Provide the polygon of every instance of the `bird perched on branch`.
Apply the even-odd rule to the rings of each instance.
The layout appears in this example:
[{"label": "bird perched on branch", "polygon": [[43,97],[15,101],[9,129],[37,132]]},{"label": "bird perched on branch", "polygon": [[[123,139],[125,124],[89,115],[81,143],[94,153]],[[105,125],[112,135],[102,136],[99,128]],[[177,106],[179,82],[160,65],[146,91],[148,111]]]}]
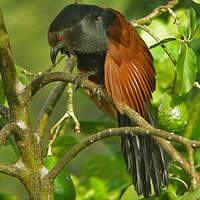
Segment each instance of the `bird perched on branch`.
[{"label": "bird perched on branch", "polygon": [[[58,52],[64,53],[68,55],[73,54],[77,56],[79,73],[88,76],[88,79],[100,85],[105,84],[106,90],[108,94],[113,101],[114,105],[107,103],[102,100],[98,101],[97,97],[88,91],[86,91],[91,98],[93,102],[109,116],[118,119],[120,127],[134,126],[134,124],[123,112],[123,105],[126,104],[136,111],[149,122],[154,126],[154,121],[150,110],[152,94],[155,88],[155,71],[153,65],[153,58],[145,43],[132,26],[124,17],[120,12],[110,8],[104,8],[93,5],[77,4],[72,4],[65,7],[51,23],[48,34],[48,40],[51,47],[50,55],[53,63],[55,63]],[[161,192],[161,188],[168,184],[168,171],[164,153],[160,146],[151,136],[127,135],[123,134],[121,137],[121,147],[128,171],[132,176],[132,181],[138,194],[148,198],[151,194],[151,181],[156,195],[159,196]]]}]

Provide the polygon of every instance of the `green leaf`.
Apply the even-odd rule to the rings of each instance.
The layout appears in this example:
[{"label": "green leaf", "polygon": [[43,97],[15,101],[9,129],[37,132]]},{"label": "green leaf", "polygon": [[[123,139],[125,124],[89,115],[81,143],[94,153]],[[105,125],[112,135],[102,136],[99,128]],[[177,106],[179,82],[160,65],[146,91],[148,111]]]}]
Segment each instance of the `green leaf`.
[{"label": "green leaf", "polygon": [[193,0],[195,3],[200,4],[200,0]]},{"label": "green leaf", "polygon": [[187,10],[187,13],[189,24],[190,31],[191,37],[195,31],[196,27],[196,15],[195,11],[191,6],[191,8]]},{"label": "green leaf", "polygon": [[16,196],[5,194],[4,193],[0,193],[0,199],[3,200],[18,200],[20,199]]},{"label": "green leaf", "polygon": [[197,69],[197,59],[195,54],[192,49],[184,44],[181,44],[177,62],[176,70],[177,74],[177,78],[175,86],[175,91],[180,95],[181,95],[190,91],[193,86],[196,77]]},{"label": "green leaf", "polygon": [[52,146],[52,153],[53,155],[58,157],[60,158],[66,154],[72,147],[79,143],[79,141],[75,138],[72,136],[60,136],[56,138]]},{"label": "green leaf", "polygon": [[80,121],[81,127],[81,133],[83,133],[85,135],[91,135],[95,133],[96,132],[98,132],[104,130],[108,128],[116,127],[117,125],[117,123],[113,121],[97,121],[91,120],[93,121]]},{"label": "green leaf", "polygon": [[87,161],[84,163],[83,170],[83,177],[87,185],[89,178],[95,177],[104,180],[105,184],[106,182],[109,189],[110,190],[116,189],[120,189],[131,180],[128,174],[127,173],[124,163],[120,163],[119,161],[114,159],[109,156],[99,155],[94,155],[96,156],[89,157]]},{"label": "green leaf", "polygon": [[133,186],[128,187],[127,189],[122,196],[120,200],[133,200],[135,199],[140,200],[144,198],[139,198],[136,191],[135,190]]},{"label": "green leaf", "polygon": [[197,200],[200,196],[200,188],[197,188],[196,190],[189,192],[185,193],[185,195],[178,198],[175,200]]},{"label": "green leaf", "polygon": [[[57,200],[65,200],[67,199],[74,200],[76,199],[76,195],[75,188],[73,182],[70,177],[69,174],[66,169],[63,169],[57,176],[54,181],[54,198]],[[58,157],[54,156],[49,156],[44,159],[44,164],[46,168],[51,170],[55,166],[59,159]]]},{"label": "green leaf", "polygon": [[[189,32],[189,27],[188,29],[189,25],[188,14],[187,15],[188,10],[186,9],[180,9],[175,12],[175,13],[180,22],[180,26],[177,26],[177,28],[179,33],[180,34],[176,36],[178,37],[185,36],[183,37],[188,38]],[[171,21],[170,19],[170,23],[173,23],[174,22],[174,18],[172,17],[170,17]]]},{"label": "green leaf", "polygon": [[74,185],[69,175],[67,176],[64,175],[66,174],[61,172],[55,179],[54,182],[54,196],[56,200],[67,200],[65,199],[75,200],[76,198],[76,194]]},{"label": "green leaf", "polygon": [[52,146],[54,147],[67,146],[65,147],[72,146],[73,146],[79,143],[77,139],[75,137],[71,136],[60,136],[56,138]]},{"label": "green leaf", "polygon": [[197,26],[195,30],[193,35],[193,39],[200,39],[200,24],[198,25]]},{"label": "green leaf", "polygon": [[90,185],[93,189],[94,187],[95,193],[94,191],[95,196],[95,200],[96,199],[106,200],[105,196],[106,197],[108,191],[107,190],[106,183],[102,180],[95,177],[91,177],[89,181],[90,181]]}]

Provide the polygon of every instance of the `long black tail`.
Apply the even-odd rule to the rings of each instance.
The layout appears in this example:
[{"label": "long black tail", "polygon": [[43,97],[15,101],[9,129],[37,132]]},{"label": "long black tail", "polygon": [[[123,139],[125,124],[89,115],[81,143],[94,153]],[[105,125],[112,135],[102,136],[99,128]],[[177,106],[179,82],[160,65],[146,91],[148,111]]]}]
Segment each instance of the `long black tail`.
[{"label": "long black tail", "polygon": [[[136,191],[137,191],[138,195],[142,195],[146,198],[149,198],[151,194],[151,181],[152,181],[155,193],[158,196],[160,196],[161,188],[168,184],[168,170],[166,161],[164,153],[162,149],[158,143],[150,136],[145,136],[121,135],[121,147],[126,164],[127,168],[129,172],[132,176],[132,181]],[[126,115],[122,115],[118,112],[118,119],[120,127],[131,126],[135,126]],[[147,120],[151,123],[151,124],[155,126],[150,112]]]}]

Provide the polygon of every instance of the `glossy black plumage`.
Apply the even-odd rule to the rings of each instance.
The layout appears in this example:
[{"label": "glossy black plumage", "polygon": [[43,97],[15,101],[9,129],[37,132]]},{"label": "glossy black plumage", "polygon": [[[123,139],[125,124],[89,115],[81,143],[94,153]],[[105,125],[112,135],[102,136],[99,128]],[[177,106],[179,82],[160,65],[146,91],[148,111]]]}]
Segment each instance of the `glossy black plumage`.
[{"label": "glossy black plumage", "polygon": [[[155,71],[153,65],[153,59],[146,45],[136,31],[131,25],[118,11],[108,8],[102,8],[94,5],[72,4],[63,9],[60,13],[54,20],[50,26],[48,35],[49,43],[51,47],[51,58],[54,63],[58,51],[74,54],[78,57],[78,68],[80,73],[94,71],[96,74],[88,78],[98,84],[105,84],[108,95],[112,98],[115,106],[107,103],[102,100],[98,101],[96,97],[88,91],[86,91],[96,105],[112,118],[118,119],[119,127],[128,126],[135,126],[123,112],[122,107],[124,103],[128,105],[153,125],[153,118],[150,111],[152,93],[155,88]],[[150,182],[152,181],[154,187],[155,193],[159,196],[161,192],[161,187],[168,185],[168,172],[163,150],[151,136],[141,136],[123,135],[121,145],[123,154],[128,170],[132,176],[132,181],[138,194],[143,194],[146,199],[151,195],[151,187]]]}]

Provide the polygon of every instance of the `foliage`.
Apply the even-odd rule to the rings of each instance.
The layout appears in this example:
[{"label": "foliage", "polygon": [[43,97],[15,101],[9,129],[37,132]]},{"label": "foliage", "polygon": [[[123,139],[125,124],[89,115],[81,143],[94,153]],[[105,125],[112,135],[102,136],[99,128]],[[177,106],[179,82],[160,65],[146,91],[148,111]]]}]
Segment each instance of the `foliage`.
[{"label": "foliage", "polygon": [[[151,50],[155,61],[155,66],[157,74],[157,86],[156,91],[153,95],[153,104],[155,112],[157,113],[163,94],[172,92],[176,95],[189,107],[189,120],[187,128],[181,134],[193,139],[200,139],[198,134],[200,125],[199,115],[200,105],[200,98],[199,91],[194,86],[195,80],[199,80],[198,69],[200,54],[199,55],[200,25],[193,8],[188,9],[180,9],[175,12],[180,21],[180,25],[174,24],[174,18],[170,17],[166,19],[158,18],[153,21],[149,28],[161,39],[172,37],[177,39],[165,44],[178,63],[174,67],[169,58],[165,53],[160,46],[156,47]],[[88,152],[84,153],[86,158],[81,168],[82,172],[75,176],[68,173],[67,169],[63,169],[54,182],[56,190],[54,194],[57,200],[69,198],[74,200],[76,195],[76,200],[126,200],[143,199],[141,196],[139,199],[132,185],[130,187],[131,181],[127,172],[120,152],[119,142],[117,138],[116,141],[106,140],[105,144],[100,144],[100,149],[96,155],[92,155]],[[161,197],[158,198],[153,195],[151,199],[164,199],[168,200],[175,199],[189,199],[193,200],[200,196],[200,190],[199,188],[194,191],[189,191],[191,183],[187,175],[180,168],[175,165],[171,164],[170,169],[170,182],[168,188],[164,188]],[[80,141],[72,135],[58,136],[52,147],[52,152],[53,156],[45,158],[44,164],[47,169],[52,169],[57,162],[57,159],[61,157]],[[114,122],[106,120],[104,117],[100,116],[101,122],[85,120],[81,122],[82,128],[81,127],[82,134],[81,139],[93,133],[116,125]],[[20,79],[24,84],[28,83],[27,77],[21,73],[21,67],[16,64],[17,71]],[[141,32],[141,36],[145,39],[149,46],[155,42],[147,33]],[[7,106],[7,103],[2,91],[2,83],[0,79],[0,104]],[[5,200],[17,200],[18,197],[0,193],[0,199]],[[198,168],[200,151],[195,151],[195,161]],[[8,146],[12,145],[17,153],[13,139],[9,138]],[[0,117],[0,127],[2,128],[7,122]],[[184,155],[185,151],[177,146]],[[174,86],[174,91],[171,91],[171,86]],[[197,3],[200,3],[198,0],[192,0]],[[16,155],[13,155],[13,159],[16,160]],[[176,72],[177,79],[174,78]],[[72,132],[67,129],[67,133]]]},{"label": "foliage", "polygon": [[[168,97],[172,95],[177,97],[172,99],[168,102],[165,101],[165,108],[163,108],[165,113],[169,113],[169,106],[175,106],[184,104],[184,110],[181,106],[180,113],[182,109],[182,119],[188,114],[184,115],[187,108],[185,108],[185,103],[190,107],[189,120],[189,130],[187,129],[181,133],[179,133],[194,139],[198,139],[197,132],[200,130],[194,129],[197,125],[199,128],[199,121],[193,124],[193,116],[196,112],[191,108],[196,106],[198,104],[193,104],[195,94],[198,102],[200,100],[198,92],[194,87],[194,81],[199,80],[198,76],[196,77],[198,68],[197,65],[197,61],[200,57],[199,52],[195,50],[194,42],[200,40],[199,27],[194,9],[192,8],[187,10],[183,9],[177,10],[175,13],[180,21],[180,26],[173,23],[174,19],[170,16],[167,23],[160,19],[155,19],[150,26],[151,30],[158,35],[160,39],[175,37],[176,41],[165,44],[169,51],[177,61],[176,67],[173,65],[166,54],[162,51],[161,47],[155,47],[152,51],[155,61],[155,65],[157,73],[157,86],[153,101],[154,107],[157,111],[164,93]],[[187,199],[196,200],[200,195],[199,188],[194,191],[188,192],[191,184],[188,177],[179,167],[172,165],[170,168],[170,181],[167,190],[164,189],[160,198],[153,196],[149,199],[164,199],[168,200],[173,199]],[[133,186],[130,186],[122,196],[121,200],[138,199]],[[147,42],[147,43],[151,44],[155,43],[151,37],[146,33],[143,32],[142,35]],[[176,132],[174,127],[169,131]],[[199,156],[199,151],[197,151],[195,157]],[[168,119],[170,123],[174,123],[173,120]],[[185,156],[185,152],[179,146],[179,147]],[[175,91],[171,90],[175,86]],[[166,115],[161,116],[166,119]],[[177,77],[174,79],[175,72]],[[198,163],[199,160],[194,160]],[[169,123],[167,128],[169,128]]]},{"label": "foliage", "polygon": [[[54,198],[57,200],[63,200],[67,199],[74,200],[76,199],[76,194],[74,185],[69,175],[69,174],[66,169],[63,169],[58,175],[55,179],[54,182]],[[51,169],[55,166],[59,159],[58,157],[54,156],[49,156],[44,159],[44,164],[47,169]]]}]

